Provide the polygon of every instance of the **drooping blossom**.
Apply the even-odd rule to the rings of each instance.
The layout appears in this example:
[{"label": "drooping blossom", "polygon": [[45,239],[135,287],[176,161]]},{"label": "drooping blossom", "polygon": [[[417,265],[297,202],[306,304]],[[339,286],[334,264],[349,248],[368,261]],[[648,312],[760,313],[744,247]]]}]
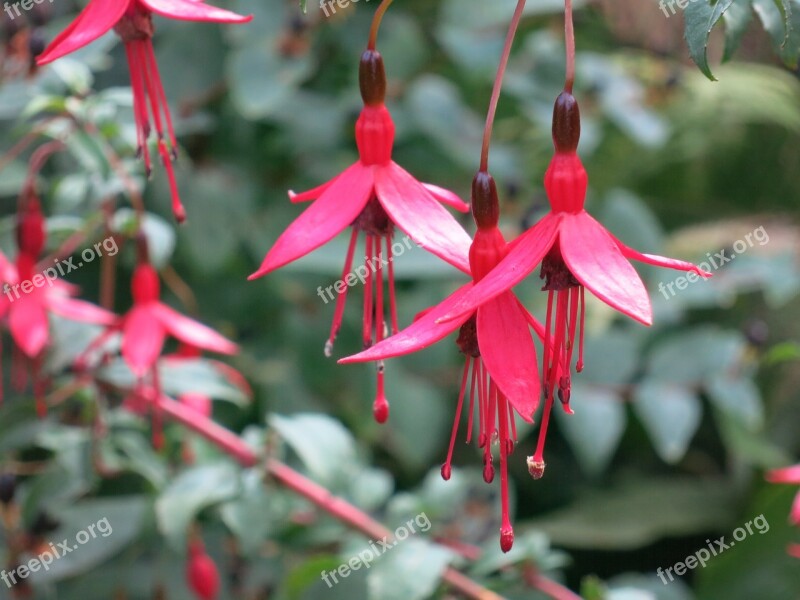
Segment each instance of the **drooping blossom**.
[{"label": "drooping blossom", "polygon": [[198,539],[189,541],[188,550],[188,560],[186,574],[187,582],[190,588],[199,600],[214,600],[218,597],[220,585],[220,577],[217,567],[212,558],[208,555],[202,542]]},{"label": "drooping blossom", "polygon": [[[237,345],[210,328],[183,315],[160,301],[160,285],[158,273],[149,261],[146,242],[143,237],[138,240],[139,248],[138,264],[133,273],[132,284],[133,305],[127,313],[118,319],[86,349],[84,356],[102,345],[112,336],[121,333],[122,338],[121,349],[122,358],[138,380],[137,387],[127,401],[129,409],[140,412],[142,398],[153,398],[153,444],[158,448],[162,444],[161,419],[158,405],[161,395],[161,388],[158,365],[166,338],[172,337],[184,344],[201,350],[230,355],[238,351]],[[148,388],[154,390],[153,394],[139,393]]]},{"label": "drooping blossom", "polygon": [[[580,118],[578,104],[570,92],[564,90],[554,105],[553,136],[556,152],[545,175],[544,184],[552,209],[545,217],[516,240],[505,258],[488,274],[458,300],[441,320],[460,319],[488,301],[505,293],[531,274],[538,265],[548,298],[545,328],[542,374],[544,381],[545,405],[536,452],[529,460],[529,469],[534,477],[541,477],[544,470],[544,439],[556,389],[564,408],[569,412],[572,364],[579,373],[583,367],[583,343],[585,310],[584,295],[585,289],[616,310],[646,325],[652,324],[651,304],[645,285],[628,260],[634,259],[648,264],[685,271],[692,271],[703,277],[711,276],[691,263],[639,252],[623,244],[588,213],[584,207],[588,178],[577,152],[580,130]],[[575,360],[576,338],[578,350]]]},{"label": "drooping blossom", "polygon": [[40,370],[45,351],[51,340],[49,316],[53,314],[71,320],[105,326],[113,323],[115,317],[112,313],[88,302],[73,298],[78,289],[59,279],[61,273],[54,265],[46,265],[41,268],[37,263],[46,245],[46,235],[44,218],[38,198],[31,193],[23,196],[17,226],[18,255],[13,266],[3,256],[0,260],[0,277],[5,284],[3,294],[0,298],[0,317],[6,321],[14,344],[12,379],[18,389],[24,389],[27,382],[27,367],[31,369],[38,413],[42,417],[46,412]]},{"label": "drooping blossom", "polygon": [[[393,241],[397,227],[421,247],[468,274],[469,270],[468,248],[471,238],[440,203],[445,204],[463,212],[470,210],[454,193],[435,186],[419,182],[392,159],[395,128],[385,104],[386,77],[381,54],[370,48],[362,56],[360,66],[360,86],[364,105],[356,125],[356,138],[360,159],[332,180],[312,190],[298,194],[290,192],[292,202],[302,202],[317,199],[280,236],[251,280],[265,275],[304,256],[328,242],[344,230],[351,228],[350,240],[341,279],[345,286],[338,286],[332,327],[324,350],[329,357],[342,322],[348,287],[357,279],[352,271],[358,239],[362,233],[366,239],[362,280],[365,284],[363,311],[363,343],[365,348],[385,338],[385,330],[398,331],[393,262]],[[383,423],[388,418],[389,406],[384,394],[384,368],[382,362],[377,369],[377,392],[373,410],[376,421]],[[388,304],[385,300],[384,280],[388,283]],[[332,285],[328,290],[329,298],[333,299]],[[327,302],[324,289],[318,292]]]},{"label": "drooping blossom", "polygon": [[457,345],[466,358],[447,458],[440,471],[445,480],[450,479],[452,455],[467,389],[469,394],[467,442],[472,441],[473,415],[477,411],[479,428],[478,446],[484,450],[484,479],[488,484],[495,478],[491,447],[498,440],[500,453],[502,521],[500,535],[501,548],[506,553],[513,545],[513,529],[510,521],[507,462],[516,442],[515,412],[525,421],[530,422],[538,404],[540,389],[536,352],[529,327],[541,338],[545,334],[542,325],[531,316],[512,292],[507,291],[479,305],[472,311],[444,323],[438,322],[440,317],[448,313],[508,252],[509,247],[498,228],[498,204],[495,182],[487,172],[479,172],[473,182],[473,211],[478,229],[469,251],[472,281],[426,312],[407,328],[362,352],[339,361],[345,363],[381,360],[413,353],[429,346],[458,330]]},{"label": "drooping blossom", "polygon": [[[773,470],[768,472],[766,478],[770,483],[788,484],[800,486],[800,464]],[[792,524],[796,526],[800,526],[800,490],[795,497],[791,509],[789,519]],[[788,554],[800,559],[800,544],[790,544],[787,550]]]},{"label": "drooping blossom", "polygon": [[177,157],[177,143],[166,96],[158,69],[152,42],[154,31],[153,14],[176,20],[224,23],[247,23],[253,16],[243,16],[205,4],[202,0],[92,0],[69,26],[57,36],[37,59],[39,66],[44,65],[80,49],[113,29],[123,41],[130,72],[133,97],[133,108],[137,134],[138,153],[143,157],[148,177],[152,170],[148,141],[151,131],[151,118],[157,132],[157,150],[166,171],[171,191],[173,212],[179,222],[185,221],[185,211],[181,203],[172,163]]}]

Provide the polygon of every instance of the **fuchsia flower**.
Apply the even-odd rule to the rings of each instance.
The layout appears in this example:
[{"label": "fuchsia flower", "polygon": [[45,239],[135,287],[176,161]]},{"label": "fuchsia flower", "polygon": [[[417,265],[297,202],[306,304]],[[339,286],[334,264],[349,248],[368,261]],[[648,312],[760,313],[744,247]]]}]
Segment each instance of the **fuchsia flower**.
[{"label": "fuchsia flower", "polygon": [[[132,410],[136,410],[138,399],[150,397],[155,398],[154,415],[154,446],[161,447],[160,417],[157,405],[161,394],[157,365],[167,337],[171,336],[186,345],[202,350],[231,355],[238,351],[236,344],[204,325],[186,317],[160,301],[160,286],[158,274],[149,262],[144,238],[139,239],[139,263],[134,272],[132,280],[133,307],[95,340],[85,354],[104,343],[112,335],[121,332],[122,336],[121,354],[125,362],[139,381],[139,385],[128,405]],[[155,393],[150,395],[140,393],[143,388],[151,387]]]},{"label": "fuchsia flower", "polygon": [[[366,238],[365,261],[366,282],[363,318],[363,338],[365,348],[383,339],[386,320],[390,320],[392,333],[398,331],[393,265],[392,242],[396,226],[425,249],[468,274],[469,260],[467,254],[470,238],[459,224],[439,203],[443,203],[463,212],[470,210],[454,193],[418,181],[391,159],[395,130],[390,114],[384,104],[386,80],[382,57],[377,51],[370,49],[363,54],[360,65],[360,86],[365,105],[355,127],[360,159],[336,178],[312,190],[299,194],[289,193],[293,203],[317,199],[278,239],[251,280],[267,274],[315,250],[349,227],[352,231],[342,276],[343,281],[351,274],[359,234],[363,232]],[[346,288],[338,294],[330,335],[325,347],[325,356],[330,356],[342,321],[347,292]],[[388,404],[383,393],[383,364],[378,366],[378,381],[374,412],[377,421],[385,422],[388,417]],[[387,272],[390,319],[384,316],[384,263]]]},{"label": "fuchsia flower", "polygon": [[[157,148],[167,174],[171,190],[173,211],[178,222],[185,220],[185,211],[180,200],[172,165],[177,156],[177,143],[166,97],[158,70],[152,43],[154,28],[152,20],[153,13],[176,20],[224,23],[245,23],[251,20],[253,16],[244,16],[204,4],[202,0],[92,0],[67,28],[59,34],[37,59],[39,66],[44,65],[73,52],[92,42],[113,29],[124,42],[130,73],[139,153],[144,159],[148,176],[152,172],[148,141],[151,129],[150,118],[152,117],[158,137]],[[165,141],[165,130],[169,136]]]},{"label": "fuchsia flower", "polygon": [[215,600],[218,596],[220,585],[220,579],[218,569],[212,558],[208,555],[202,542],[198,540],[194,540],[189,543],[188,551],[189,557],[186,574],[188,585],[199,600]]},{"label": "fuchsia flower", "polygon": [[[766,480],[773,483],[800,485],[800,464],[792,466],[773,470],[767,473]],[[790,522],[796,526],[800,526],[800,492],[798,492],[793,503],[790,514]],[[800,559],[800,544],[791,544],[787,550],[789,554]]]},{"label": "fuchsia flower", "polygon": [[553,135],[556,151],[545,176],[545,185],[552,211],[514,242],[506,257],[476,285],[464,294],[440,320],[461,319],[485,303],[505,293],[528,276],[541,263],[540,277],[546,281],[543,290],[548,292],[545,341],[542,372],[546,402],[536,454],[528,460],[533,476],[541,476],[544,468],[542,432],[546,430],[556,385],[561,402],[569,413],[570,376],[578,327],[580,333],[576,371],[583,369],[584,289],[588,290],[611,307],[646,325],[652,324],[651,304],[645,285],[628,260],[633,259],[653,265],[696,273],[704,277],[711,275],[688,262],[638,252],[622,243],[584,210],[588,178],[577,152],[580,133],[580,118],[578,105],[571,93],[565,91],[557,99],[554,110]]},{"label": "fuchsia flower", "polygon": [[499,439],[501,470],[501,491],[502,507],[501,548],[507,553],[513,545],[513,530],[509,515],[507,457],[513,451],[516,439],[515,412],[530,423],[538,404],[540,385],[535,347],[528,328],[532,327],[541,339],[545,330],[527,311],[512,292],[507,291],[450,321],[441,324],[438,319],[453,309],[478,282],[498,264],[508,252],[508,246],[498,228],[498,206],[495,182],[487,172],[479,172],[473,182],[473,210],[478,229],[469,253],[473,282],[463,286],[438,305],[430,309],[403,331],[358,354],[338,361],[344,363],[387,359],[415,352],[434,344],[459,328],[457,343],[466,360],[461,381],[461,387],[446,461],[441,468],[444,480],[450,479],[452,455],[468,382],[470,391],[469,420],[467,431],[467,443],[471,440],[476,390],[479,431],[478,446],[484,449],[484,480],[490,484],[494,476],[491,448],[492,442]]},{"label": "fuchsia flower", "polygon": [[[49,315],[54,314],[71,320],[100,325],[110,325],[114,320],[114,314],[91,303],[73,298],[77,288],[57,279],[59,274],[55,267],[49,266],[41,271],[37,267],[37,261],[46,244],[46,234],[39,200],[31,194],[23,203],[17,229],[18,255],[14,267],[3,257],[0,263],[0,275],[5,283],[4,294],[0,299],[0,318],[5,318],[16,348],[32,368],[38,413],[42,416],[46,413],[38,372],[40,368],[43,354],[51,339],[50,334]],[[18,362],[13,370],[16,387],[23,389],[26,383],[25,367]],[[15,353],[15,359],[23,358]]]}]

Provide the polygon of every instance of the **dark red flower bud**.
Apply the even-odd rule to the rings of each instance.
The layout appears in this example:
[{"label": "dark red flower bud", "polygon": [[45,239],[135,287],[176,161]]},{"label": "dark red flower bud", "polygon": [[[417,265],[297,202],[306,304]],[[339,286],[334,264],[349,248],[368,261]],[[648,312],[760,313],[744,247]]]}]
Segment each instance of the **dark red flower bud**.
[{"label": "dark red flower bud", "polygon": [[220,578],[216,565],[209,555],[206,553],[202,543],[195,542],[190,545],[189,552],[189,561],[187,567],[187,581],[191,589],[200,600],[215,600],[218,594],[220,585]]},{"label": "dark red flower bud", "polygon": [[555,103],[553,117],[552,134],[554,143],[557,151],[567,153],[576,151],[579,143],[581,130],[580,117],[580,111],[577,101],[571,93],[564,91],[558,97]]},{"label": "dark red flower bud", "polygon": [[362,55],[359,67],[359,82],[361,94],[365,105],[370,106],[378,106],[383,104],[385,100],[387,83],[385,69],[381,54],[376,50],[371,50],[367,49]]},{"label": "dark red flower bud", "polygon": [[39,256],[44,248],[46,240],[45,223],[38,198],[31,194],[24,203],[18,217],[17,232],[17,242],[19,251],[35,258]]},{"label": "dark red flower bud", "polygon": [[497,226],[499,219],[499,201],[497,191],[496,184],[492,176],[487,172],[483,171],[479,171],[475,176],[472,183],[472,210],[475,221],[478,227],[484,229],[493,228]]}]

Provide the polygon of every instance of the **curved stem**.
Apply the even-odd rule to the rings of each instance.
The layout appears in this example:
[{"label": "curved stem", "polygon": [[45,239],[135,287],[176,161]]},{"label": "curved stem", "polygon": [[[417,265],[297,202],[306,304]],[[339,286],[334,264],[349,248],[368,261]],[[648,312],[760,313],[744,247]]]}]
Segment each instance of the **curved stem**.
[{"label": "curved stem", "polygon": [[511,21],[494,84],[485,126],[480,163],[480,170],[484,172],[488,171],[488,156],[492,130],[501,91],[504,76],[510,55],[511,49],[526,2],[526,0],[518,0],[517,6]]},{"label": "curved stem", "polygon": [[565,31],[566,63],[565,91],[571,94],[573,90],[575,75],[575,43],[572,0],[565,0]]},{"label": "curved stem", "polygon": [[27,194],[34,191],[36,177],[50,156],[64,149],[65,145],[60,140],[55,140],[44,144],[36,149],[30,158],[28,172],[21,191],[20,198],[20,202],[25,202]]},{"label": "curved stem", "polygon": [[376,46],[378,32],[383,16],[394,0],[383,0],[375,13],[371,27],[369,40],[367,46],[369,50],[375,50]]}]

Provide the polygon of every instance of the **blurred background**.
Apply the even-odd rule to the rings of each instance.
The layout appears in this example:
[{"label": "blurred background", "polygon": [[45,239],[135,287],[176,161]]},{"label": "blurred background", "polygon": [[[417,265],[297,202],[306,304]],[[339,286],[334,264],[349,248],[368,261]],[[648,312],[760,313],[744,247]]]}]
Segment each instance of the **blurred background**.
[{"label": "blurred background", "polygon": [[[185,576],[187,526],[193,522],[222,573],[223,599],[412,599],[457,597],[437,579],[448,562],[506,598],[547,598],[530,584],[541,573],[591,600],[800,599],[800,569],[785,547],[800,537],[788,520],[795,488],[765,483],[764,471],[793,463],[800,451],[800,242],[795,214],[800,191],[800,81],[777,57],[765,2],[754,2],[733,60],[720,64],[727,31],[715,27],[708,46],[713,83],[689,60],[681,11],[669,16],[652,0],[576,2],[577,95],[583,114],[582,155],[591,181],[587,208],[624,242],[641,250],[702,262],[723,251],[736,258],[714,269],[714,278],[667,290],[678,274],[637,265],[652,294],[656,324],[646,329],[595,301],[588,304],[586,370],[573,378],[573,416],[557,413],[548,444],[546,477],[533,482],[524,466],[537,432],[520,426],[520,443],[510,462],[517,543],[508,556],[498,551],[499,487],[482,482],[480,451],[458,439],[451,482],[440,480],[463,362],[452,337],[423,352],[386,364],[391,418],[384,427],[373,422],[374,365],[338,366],[334,359],[360,351],[361,289],[353,288],[333,359],[322,355],[334,309],[316,294],[340,278],[348,241],[343,237],[296,263],[255,282],[246,282],[282,230],[301,212],[286,196],[330,179],[357,158],[353,127],[361,106],[356,70],[378,0],[359,0],[327,17],[312,1],[305,16],[295,2],[238,0],[223,5],[255,19],[237,28],[156,19],[156,53],[182,146],[176,170],[189,221],[178,228],[172,219],[163,168],[147,183],[137,161],[128,74],[123,49],[112,34],[40,71],[30,68],[31,55],[63,29],[81,7],[73,0],[50,0],[12,20],[4,16],[0,73],[0,248],[13,257],[15,206],[32,148],[51,137],[66,141],[39,178],[53,250],[77,231],[100,240],[103,214],[121,235],[132,227],[129,186],[142,190],[148,212],[144,227],[163,278],[165,301],[241,343],[241,354],[228,360],[252,385],[252,398],[203,360],[163,372],[167,392],[200,391],[214,398],[214,418],[393,528],[424,512],[432,527],[329,589],[320,577],[364,548],[367,541],[252,469],[239,468],[213,447],[172,424],[162,453],[150,447],[149,421],[133,416],[93,385],[72,388],[43,422],[36,418],[31,395],[7,389],[0,415],[0,470],[17,484],[13,502],[3,505],[4,520],[43,540],[58,540],[106,516],[114,534],[87,544],[29,580],[29,598],[60,599],[191,599]],[[403,0],[388,10],[378,39],[389,77],[388,105],[397,126],[396,160],[420,179],[453,189],[466,199],[478,161],[484,114],[514,1]],[[501,188],[502,229],[512,239],[547,211],[542,179],[552,153],[550,122],[553,101],[563,85],[563,4],[556,0],[530,1],[513,52],[496,124],[490,167]],[[396,259],[401,326],[464,283],[463,275],[415,247]],[[55,340],[46,364],[55,390],[68,388],[74,377],[66,367],[97,330],[54,319]],[[761,515],[770,525],[666,586],[656,574]],[[116,260],[115,311],[127,311],[135,247],[125,244]],[[99,301],[99,261],[69,276],[88,300]],[[544,317],[540,283],[532,279],[518,288],[533,314]],[[106,376],[129,382],[130,375],[119,368]],[[459,216],[467,231],[475,231],[469,216]]]}]

